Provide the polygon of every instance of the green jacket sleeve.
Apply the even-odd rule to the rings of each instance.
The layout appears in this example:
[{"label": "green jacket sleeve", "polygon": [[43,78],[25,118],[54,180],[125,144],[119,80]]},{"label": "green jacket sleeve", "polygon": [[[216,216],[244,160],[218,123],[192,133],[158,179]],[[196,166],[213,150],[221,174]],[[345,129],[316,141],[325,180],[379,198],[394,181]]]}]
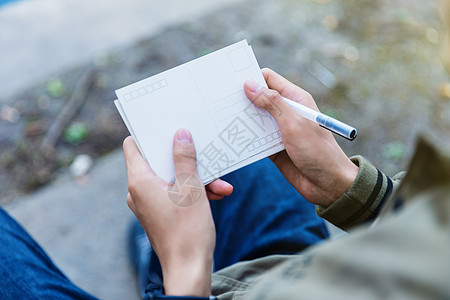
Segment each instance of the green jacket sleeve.
[{"label": "green jacket sleeve", "polygon": [[[349,158],[359,167],[359,171],[355,180],[347,192],[328,207],[318,206],[316,208],[317,214],[342,229],[348,229],[356,225],[373,220],[375,219],[384,203],[388,200],[394,189],[397,185],[397,180],[393,180],[376,168],[360,155]],[[396,179],[402,178],[396,175]]]}]

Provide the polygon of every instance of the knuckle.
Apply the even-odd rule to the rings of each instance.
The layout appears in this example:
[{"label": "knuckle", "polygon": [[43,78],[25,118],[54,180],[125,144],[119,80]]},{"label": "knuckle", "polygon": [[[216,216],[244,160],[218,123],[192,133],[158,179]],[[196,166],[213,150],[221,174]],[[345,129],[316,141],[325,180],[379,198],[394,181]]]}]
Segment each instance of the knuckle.
[{"label": "knuckle", "polygon": [[265,67],[260,71],[263,73],[263,74],[266,80],[270,77],[271,77],[274,72],[272,69]]},{"label": "knuckle", "polygon": [[145,175],[145,174],[140,175],[136,173],[132,178],[129,178],[128,183],[128,188],[130,196],[131,198],[131,194],[136,194],[139,190],[139,188],[145,184],[145,179],[144,181]]},{"label": "knuckle", "polygon": [[309,92],[305,91],[305,98],[309,100],[312,100],[313,102],[313,97]]},{"label": "knuckle", "polygon": [[176,160],[196,160],[196,152],[194,147],[193,144],[187,144],[185,145],[180,145],[177,147],[175,147],[173,151],[175,161]]},{"label": "knuckle", "polygon": [[312,103],[314,103],[315,102],[313,97],[309,92],[305,92],[305,94],[304,99],[309,102]]},{"label": "knuckle", "polygon": [[132,209],[134,204],[133,203],[133,198],[132,198],[130,193],[128,193],[126,199],[127,204],[130,209]]},{"label": "knuckle", "polygon": [[300,100],[300,103],[310,108],[315,109],[317,110],[317,106],[313,97],[309,92],[303,91],[303,95],[302,93]]},{"label": "knuckle", "polygon": [[[135,180],[129,180],[128,185],[129,194],[131,193],[135,193],[137,191],[138,185]],[[128,195],[127,198],[128,200]],[[130,196],[131,198],[131,195]]]},{"label": "knuckle", "polygon": [[275,90],[265,89],[258,98],[258,102],[259,106],[265,109],[270,112],[274,110],[277,104],[281,101],[282,101],[281,95],[276,91]]},{"label": "knuckle", "polygon": [[277,104],[282,101],[283,101],[281,96],[279,92],[275,90],[268,90],[268,93],[269,99],[273,104]]}]

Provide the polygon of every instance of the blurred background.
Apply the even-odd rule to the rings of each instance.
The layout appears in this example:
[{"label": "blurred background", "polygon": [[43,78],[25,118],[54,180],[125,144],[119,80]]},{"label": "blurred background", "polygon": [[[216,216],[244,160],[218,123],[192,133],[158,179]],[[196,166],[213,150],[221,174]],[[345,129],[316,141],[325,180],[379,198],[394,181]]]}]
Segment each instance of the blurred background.
[{"label": "blurred background", "polygon": [[[92,205],[102,211],[107,204],[84,203],[83,210],[67,209],[67,203],[62,200],[71,195],[78,201],[80,193],[91,200],[104,198],[107,191],[122,204],[126,189],[124,167],[119,148],[128,133],[113,104],[116,89],[246,38],[252,46],[261,67],[269,67],[311,92],[322,111],[358,128],[358,138],[352,142],[336,137],[348,155],[362,154],[390,176],[406,168],[419,134],[427,136],[434,142],[448,144],[450,137],[450,51],[449,41],[450,5],[446,0],[221,0],[150,0],[112,1],[2,0],[0,4],[0,205],[6,205],[43,244],[59,250],[48,250],[57,257],[64,257],[69,250],[60,242],[60,238],[84,239],[95,225],[97,234],[91,242],[99,244],[94,256],[92,243],[76,253],[71,261],[57,258],[72,279],[99,297],[120,299],[122,295],[115,283],[131,280],[129,267],[122,261],[126,277],[111,278],[109,266],[118,260],[124,250],[114,250],[114,257],[105,252],[98,237],[108,228],[116,226],[123,236],[125,225],[114,225],[114,212],[84,220],[88,227],[73,237],[70,232],[80,215],[92,211]],[[68,223],[50,234],[49,228],[60,222],[63,217]],[[80,266],[81,257],[99,262],[88,266]],[[130,298],[133,292],[122,287],[121,291]],[[48,207],[52,207],[54,218],[47,217]],[[94,270],[88,268],[103,269],[103,275]],[[120,190],[112,194],[114,185]]]}]

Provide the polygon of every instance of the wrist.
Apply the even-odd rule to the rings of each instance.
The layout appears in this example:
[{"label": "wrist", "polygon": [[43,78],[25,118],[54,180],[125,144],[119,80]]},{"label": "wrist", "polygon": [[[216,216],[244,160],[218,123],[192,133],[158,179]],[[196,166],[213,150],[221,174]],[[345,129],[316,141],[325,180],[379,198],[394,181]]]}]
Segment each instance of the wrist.
[{"label": "wrist", "polygon": [[208,297],[211,292],[212,258],[197,260],[189,260],[182,262],[173,263],[169,266],[163,268],[164,289],[166,295],[181,296],[191,296]]},{"label": "wrist", "polygon": [[357,176],[359,171],[359,167],[353,163],[350,159],[347,158],[344,164],[342,164],[341,168],[338,168],[338,173],[335,178],[337,179],[335,186],[334,192],[331,198],[332,199],[327,206],[332,204],[338,199],[344,195],[349,189],[355,180]]}]

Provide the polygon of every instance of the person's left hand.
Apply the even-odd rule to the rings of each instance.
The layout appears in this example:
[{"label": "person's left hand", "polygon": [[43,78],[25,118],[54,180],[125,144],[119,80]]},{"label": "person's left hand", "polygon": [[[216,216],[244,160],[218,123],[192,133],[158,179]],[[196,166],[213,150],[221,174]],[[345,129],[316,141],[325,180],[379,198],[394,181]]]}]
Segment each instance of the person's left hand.
[{"label": "person's left hand", "polygon": [[[213,253],[215,245],[215,229],[210,207],[205,189],[198,174],[196,163],[196,153],[191,134],[186,130],[182,129],[177,131],[173,143],[173,156],[176,173],[176,180],[174,184],[169,184],[156,175],[140,153],[134,141],[130,136],[124,140],[124,150],[127,169],[129,192],[127,198],[127,204],[136,216],[147,234],[153,248],[160,260],[163,272],[165,293],[171,295],[210,296]],[[208,185],[216,196],[231,194],[232,186],[220,181]]]}]

